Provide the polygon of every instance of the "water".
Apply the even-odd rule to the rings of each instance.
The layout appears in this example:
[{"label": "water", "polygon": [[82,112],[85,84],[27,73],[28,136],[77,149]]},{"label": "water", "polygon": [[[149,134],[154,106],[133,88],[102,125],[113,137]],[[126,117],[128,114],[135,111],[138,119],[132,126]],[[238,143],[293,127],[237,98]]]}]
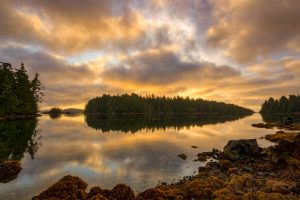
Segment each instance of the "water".
[{"label": "water", "polygon": [[[12,122],[0,122],[0,161],[8,159],[15,159],[20,160],[23,168],[17,178],[7,183],[0,183],[0,199],[29,199],[44,190],[65,175],[69,174],[80,177],[89,184],[89,188],[96,185],[110,189],[118,183],[125,183],[138,192],[154,186],[161,182],[171,183],[187,175],[192,175],[196,173],[198,167],[206,163],[193,162],[198,152],[209,151],[213,148],[222,149],[228,140],[254,138],[258,139],[259,145],[264,147],[272,144],[260,138],[265,135],[276,131],[274,130],[252,128],[250,124],[261,122],[263,118],[258,114],[242,118],[235,116],[198,116],[174,115],[166,117],[162,115],[154,116],[130,115],[108,116],[103,115],[97,116],[90,116],[85,119],[84,115],[70,116],[63,116],[54,120],[45,114],[37,120],[31,120]],[[189,158],[184,161],[175,155],[185,153]],[[192,145],[200,147],[193,150]]]}]

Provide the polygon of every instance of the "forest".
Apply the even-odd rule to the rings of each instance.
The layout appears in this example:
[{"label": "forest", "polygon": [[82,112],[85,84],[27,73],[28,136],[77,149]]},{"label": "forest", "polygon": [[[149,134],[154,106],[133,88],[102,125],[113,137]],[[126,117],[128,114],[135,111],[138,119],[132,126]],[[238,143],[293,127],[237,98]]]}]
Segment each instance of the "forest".
[{"label": "forest", "polygon": [[38,112],[38,103],[43,100],[43,87],[39,79],[39,75],[36,73],[34,77],[31,81],[23,63],[21,65],[19,68],[14,68],[8,63],[0,63],[0,115],[4,116],[12,114],[34,114]]},{"label": "forest", "polygon": [[232,104],[227,104],[222,102],[210,101],[204,100],[199,98],[195,99],[187,97],[185,98],[177,96],[175,97],[156,96],[152,95],[148,96],[142,96],[132,93],[133,94],[113,95],[109,95],[105,94],[99,97],[89,100],[85,108],[85,114],[106,113],[178,113],[186,113],[219,114],[250,114],[254,112],[249,109],[245,108]]},{"label": "forest", "polygon": [[298,95],[289,95],[289,97],[283,96],[282,97],[278,99],[273,99],[275,98],[271,97],[263,103],[261,108],[260,113],[300,113],[300,96]]}]

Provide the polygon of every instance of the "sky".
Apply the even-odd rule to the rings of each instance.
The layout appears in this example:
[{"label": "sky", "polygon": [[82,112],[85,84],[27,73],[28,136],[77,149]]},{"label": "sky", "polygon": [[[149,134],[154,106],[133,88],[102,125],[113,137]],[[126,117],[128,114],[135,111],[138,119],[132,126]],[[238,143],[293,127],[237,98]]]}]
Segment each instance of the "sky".
[{"label": "sky", "polygon": [[83,108],[89,99],[105,94],[137,93],[143,95],[150,94],[172,96],[179,95],[238,104],[258,111],[266,98],[300,93],[300,0],[294,0],[100,0],[57,0],[53,1],[43,0],[1,0],[0,15],[0,62],[8,62],[17,67],[23,62],[30,75],[40,73],[40,78],[45,87],[45,101],[40,107],[45,108],[54,106]]}]

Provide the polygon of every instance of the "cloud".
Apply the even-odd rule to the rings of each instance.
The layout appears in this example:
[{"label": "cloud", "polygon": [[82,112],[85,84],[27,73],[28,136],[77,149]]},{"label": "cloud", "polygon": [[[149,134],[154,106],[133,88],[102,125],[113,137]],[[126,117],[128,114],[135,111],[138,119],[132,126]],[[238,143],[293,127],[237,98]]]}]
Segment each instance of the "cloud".
[{"label": "cloud", "polygon": [[18,1],[4,1],[0,8],[1,18],[7,20],[1,20],[0,24],[1,28],[0,37],[7,40],[40,45],[49,49],[63,53],[70,54],[79,53],[83,51],[99,49],[105,46],[118,45],[123,46],[134,42],[144,35],[145,27],[145,23],[142,15],[141,15],[131,7],[129,1],[117,1],[105,0],[101,1],[91,0],[86,1],[82,5],[82,1],[76,0],[71,3],[63,0],[55,1]]},{"label": "cloud", "polygon": [[300,92],[297,86],[300,73],[299,55],[300,45],[299,2],[291,0],[280,1],[242,0],[226,0],[222,1],[212,0],[142,0],[138,1],[132,0],[88,0],[84,2],[77,0],[71,2],[62,0],[52,1],[32,0],[28,1],[14,0],[2,0],[0,10],[0,41],[0,53],[1,61],[11,62],[16,67],[23,61],[31,75],[36,72],[41,73],[41,79],[46,87],[46,102],[43,106],[60,105],[64,106],[75,105],[83,106],[89,98],[106,93],[116,94],[126,92],[134,92],[144,95],[148,94],[189,96],[228,102],[256,108],[268,97]]},{"label": "cloud", "polygon": [[95,72],[89,64],[74,65],[69,63],[63,59],[52,54],[40,51],[36,51],[23,47],[12,46],[4,47],[0,48],[0,53],[5,59],[1,61],[12,63],[13,66],[18,67],[22,61],[32,78],[37,71],[40,75],[40,79],[45,86],[46,101],[43,106],[70,105],[81,105],[81,108],[88,100],[88,99],[102,93],[119,93],[126,92],[117,88],[112,85],[110,86],[104,83],[99,80],[99,74]]},{"label": "cloud", "polygon": [[116,66],[112,66],[108,67],[104,70],[102,75],[104,79],[108,81],[117,81],[130,82],[139,84],[162,85],[173,84],[185,80],[190,80],[199,82],[204,82],[207,80],[223,79],[239,75],[239,71],[227,66],[216,66],[215,64],[207,62],[197,62],[185,61],[179,57],[176,53],[171,50],[166,49],[153,49],[137,54],[137,55],[128,57],[123,60]]},{"label": "cloud", "polygon": [[254,61],[258,59],[287,51],[294,52],[299,52],[300,44],[300,11],[300,2],[292,0],[281,1],[281,0],[268,1],[254,0],[243,0],[245,1],[229,0],[223,1],[211,0],[214,7],[213,12],[213,23],[207,32],[208,44],[212,46],[225,48],[226,54],[240,63]]}]

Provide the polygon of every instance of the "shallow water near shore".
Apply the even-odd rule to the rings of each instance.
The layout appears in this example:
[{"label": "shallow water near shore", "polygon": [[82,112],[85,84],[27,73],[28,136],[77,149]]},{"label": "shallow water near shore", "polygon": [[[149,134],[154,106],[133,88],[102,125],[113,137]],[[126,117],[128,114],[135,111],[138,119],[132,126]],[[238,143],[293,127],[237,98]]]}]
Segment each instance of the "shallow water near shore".
[{"label": "shallow water near shore", "polygon": [[[36,120],[27,120],[11,122],[0,122],[0,143],[1,147],[0,154],[0,160],[13,159],[20,160],[23,168],[17,178],[7,183],[0,183],[0,199],[28,199],[44,190],[65,175],[69,174],[74,176],[78,176],[88,183],[90,187],[97,185],[101,187],[110,189],[119,183],[124,183],[133,188],[136,193],[141,192],[162,182],[172,183],[184,176],[195,174],[199,166],[205,163],[193,162],[198,152],[209,151],[213,148],[222,149],[230,139],[245,139],[256,138],[261,148],[273,144],[260,138],[266,134],[275,133],[277,129],[258,129],[251,126],[252,123],[258,123],[263,121],[261,115],[255,114],[247,117],[209,115],[205,116],[201,115],[189,116],[185,115],[157,116],[129,115],[112,116],[98,115],[85,117],[84,115],[68,116],[64,115],[56,119],[51,119],[48,115],[44,115]],[[176,156],[183,153],[189,157],[185,161]],[[191,146],[198,146],[198,148],[191,148]]]}]

